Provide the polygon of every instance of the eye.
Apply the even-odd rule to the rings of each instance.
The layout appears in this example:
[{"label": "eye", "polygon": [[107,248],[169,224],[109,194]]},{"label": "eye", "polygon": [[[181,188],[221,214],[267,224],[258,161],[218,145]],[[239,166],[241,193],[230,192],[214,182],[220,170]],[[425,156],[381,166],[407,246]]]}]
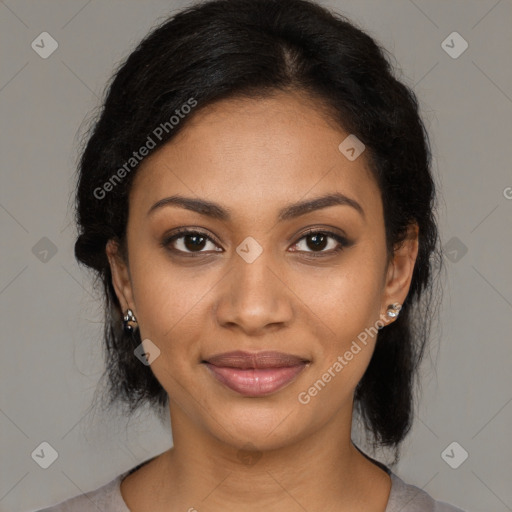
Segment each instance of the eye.
[{"label": "eye", "polygon": [[[308,254],[308,257],[321,257],[328,256],[339,253],[344,248],[353,244],[344,237],[336,233],[325,230],[316,230],[312,229],[305,233],[292,247],[300,247],[297,249],[293,249],[292,252],[303,252]],[[194,253],[202,254],[200,253],[222,252],[222,250],[212,238],[201,231],[185,229],[181,229],[170,236],[165,238],[161,245],[171,251],[183,255],[190,255]]]},{"label": "eye", "polygon": [[319,257],[327,256],[339,253],[345,247],[351,245],[347,239],[339,234],[328,231],[320,230],[311,230],[304,234],[293,247],[303,247],[295,250],[292,252],[304,252],[309,253],[308,256]]},{"label": "eye", "polygon": [[[184,229],[179,231],[171,236],[166,238],[162,243],[163,246],[174,252],[187,254],[198,253],[204,253],[209,252],[212,250],[216,252],[222,251],[209,236],[199,231],[194,231]],[[202,250],[208,248],[208,244],[210,244],[209,250]]]}]

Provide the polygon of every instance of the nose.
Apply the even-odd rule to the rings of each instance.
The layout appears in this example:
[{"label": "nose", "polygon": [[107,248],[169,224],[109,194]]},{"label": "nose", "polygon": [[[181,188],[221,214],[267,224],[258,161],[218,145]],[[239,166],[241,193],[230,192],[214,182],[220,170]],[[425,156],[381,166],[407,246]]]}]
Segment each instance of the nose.
[{"label": "nose", "polygon": [[264,250],[257,259],[251,262],[246,261],[236,253],[233,257],[232,268],[222,282],[215,308],[216,319],[219,325],[233,329],[239,329],[245,334],[255,336],[287,326],[291,323],[294,314],[293,301],[293,292],[287,284],[283,273],[269,252]]}]

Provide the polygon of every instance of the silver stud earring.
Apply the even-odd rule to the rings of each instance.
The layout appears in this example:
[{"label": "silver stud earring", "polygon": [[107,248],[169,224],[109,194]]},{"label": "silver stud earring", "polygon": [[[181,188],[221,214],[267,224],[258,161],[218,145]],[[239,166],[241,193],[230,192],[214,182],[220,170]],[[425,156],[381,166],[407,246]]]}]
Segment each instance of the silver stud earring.
[{"label": "silver stud earring", "polygon": [[131,309],[128,309],[125,314],[124,318],[123,319],[123,329],[128,333],[133,333],[137,326],[138,325],[131,325],[133,324],[137,324],[137,321]]},{"label": "silver stud earring", "polygon": [[401,308],[401,304],[399,303],[395,303],[388,305],[386,313],[386,315],[390,318],[396,318],[398,315]]}]

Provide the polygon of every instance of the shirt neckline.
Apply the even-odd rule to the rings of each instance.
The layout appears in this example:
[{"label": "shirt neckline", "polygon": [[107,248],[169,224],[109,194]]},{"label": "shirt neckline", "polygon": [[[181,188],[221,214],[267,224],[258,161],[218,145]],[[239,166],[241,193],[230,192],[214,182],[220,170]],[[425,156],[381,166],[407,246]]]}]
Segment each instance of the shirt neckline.
[{"label": "shirt neckline", "polygon": [[[116,508],[116,512],[131,512],[121,493],[121,484],[122,480],[155,458],[155,456],[126,471],[119,475],[107,485],[108,489],[105,490],[107,494],[111,494],[113,503]],[[391,482],[391,486],[386,507],[385,512],[393,512],[394,506],[397,502],[401,489],[407,485],[392,470],[382,463],[361,452],[364,455],[370,460],[381,468],[390,476]]]}]

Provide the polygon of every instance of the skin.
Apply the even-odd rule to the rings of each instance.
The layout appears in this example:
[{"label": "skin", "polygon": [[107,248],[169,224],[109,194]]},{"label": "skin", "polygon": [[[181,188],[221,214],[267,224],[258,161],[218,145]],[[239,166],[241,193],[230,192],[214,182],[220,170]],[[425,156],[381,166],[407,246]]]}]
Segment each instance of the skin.
[{"label": "skin", "polygon": [[[127,234],[129,266],[121,259],[113,242],[106,245],[115,289],[124,312],[130,307],[136,316],[142,340],[150,339],[161,351],[150,368],[169,395],[174,446],[122,481],[121,494],[132,512],[173,510],[226,511],[354,511],[385,512],[391,485],[390,476],[359,453],[350,441],[354,390],[368,366],[377,338],[369,336],[367,343],[307,405],[298,401],[299,393],[307,390],[348,350],[358,334],[385,318],[386,306],[406,299],[418,250],[418,226],[412,225],[407,239],[388,263],[386,258],[384,220],[380,192],[367,167],[365,153],[350,162],[337,147],[349,134],[327,119],[319,105],[298,93],[280,92],[264,99],[225,99],[195,113],[174,139],[142,161],[130,192]],[[218,383],[200,361],[215,354],[233,350],[275,350],[304,357],[312,362],[288,386],[266,397],[245,397]],[[349,205],[334,205],[278,222],[277,211],[290,204],[337,191],[356,200],[364,210],[364,217]],[[175,194],[212,201],[231,211],[231,221],[221,221],[178,206],[167,206],[146,214],[157,201]],[[178,227],[197,228],[214,239],[195,250],[183,237],[170,245],[189,253],[180,257],[159,244]],[[334,255],[338,242],[330,238],[318,249],[303,233],[309,226],[344,234],[353,243]],[[256,239],[264,252],[249,264],[235,250],[248,235]],[[323,251],[323,258],[310,256]]]}]

